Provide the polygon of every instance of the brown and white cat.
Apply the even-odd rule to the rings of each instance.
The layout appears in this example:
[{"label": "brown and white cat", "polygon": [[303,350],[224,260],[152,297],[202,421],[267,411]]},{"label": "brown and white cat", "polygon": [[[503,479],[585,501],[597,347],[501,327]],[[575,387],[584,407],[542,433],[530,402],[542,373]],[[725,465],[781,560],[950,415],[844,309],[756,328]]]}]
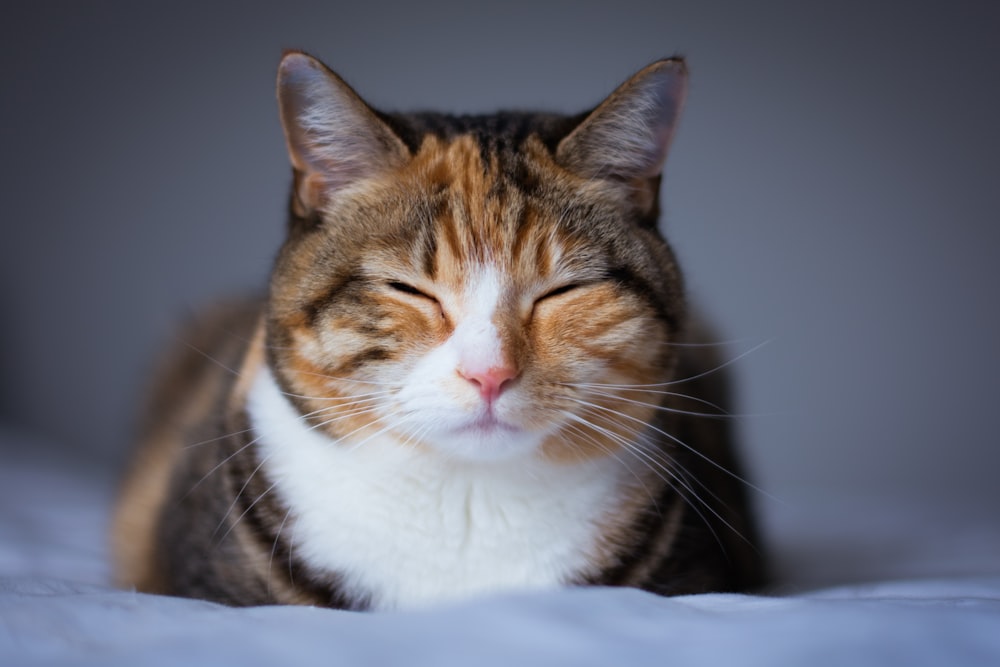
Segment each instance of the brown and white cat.
[{"label": "brown and white cat", "polygon": [[367,105],[342,79],[305,53],[289,52],[280,63],[277,98],[294,174],[288,236],[277,258],[266,299],[218,307],[187,333],[159,381],[143,438],[116,512],[114,541],[119,581],[142,590],[204,598],[234,605],[300,603],[356,609],[405,609],[486,592],[580,585],[636,586],[661,594],[747,589],[761,582],[762,566],[751,516],[724,420],[711,418],[726,401],[723,378],[686,313],[681,277],[669,246],[657,231],[660,173],[687,88],[683,60],[660,60],[639,71],[592,111],[575,116],[523,113],[468,116],[381,113]]}]

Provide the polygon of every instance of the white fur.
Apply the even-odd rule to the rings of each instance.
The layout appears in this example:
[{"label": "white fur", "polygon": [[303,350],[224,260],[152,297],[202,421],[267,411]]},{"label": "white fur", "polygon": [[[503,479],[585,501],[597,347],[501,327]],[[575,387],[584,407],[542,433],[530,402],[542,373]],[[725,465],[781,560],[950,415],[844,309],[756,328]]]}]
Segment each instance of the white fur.
[{"label": "white fur", "polygon": [[386,413],[396,415],[407,432],[423,435],[422,440],[446,455],[472,461],[492,461],[522,456],[537,450],[548,434],[544,431],[531,431],[521,428],[523,412],[529,407],[530,397],[516,388],[501,394],[490,406],[484,402],[476,385],[463,377],[463,373],[482,371],[504,363],[506,358],[500,335],[493,320],[503,292],[503,284],[497,270],[489,265],[470,269],[465,292],[452,299],[448,305],[449,315],[455,323],[455,329],[445,342],[425,355],[411,370]]},{"label": "white fur", "polygon": [[311,567],[343,575],[348,593],[369,596],[376,610],[406,609],[491,591],[554,588],[585,568],[593,553],[599,525],[614,510],[627,473],[613,458],[557,465],[532,456],[488,463],[456,460],[435,452],[407,447],[388,437],[370,440],[359,446],[340,443],[307,427],[265,367],[255,379],[247,402],[266,476],[275,484],[273,491],[291,510],[282,536],[291,541],[293,554]]},{"label": "white fur", "polygon": [[461,314],[451,338],[446,345],[453,345],[458,353],[458,366],[470,369],[484,369],[500,364],[504,358],[501,341],[493,319],[501,294],[501,281],[496,269],[492,267],[483,267],[474,273],[462,303]]}]

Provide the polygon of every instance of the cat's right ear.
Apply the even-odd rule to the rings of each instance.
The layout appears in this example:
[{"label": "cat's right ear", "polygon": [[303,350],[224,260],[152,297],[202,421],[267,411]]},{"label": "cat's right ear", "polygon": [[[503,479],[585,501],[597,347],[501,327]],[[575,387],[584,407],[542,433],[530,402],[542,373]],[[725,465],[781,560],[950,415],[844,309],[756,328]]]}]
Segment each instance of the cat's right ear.
[{"label": "cat's right ear", "polygon": [[321,209],[325,203],[339,191],[363,179],[372,177],[402,164],[409,154],[405,145],[362,99],[338,76],[317,60],[302,52],[292,51],[285,54],[279,66],[277,88],[280,115],[290,159],[295,172],[294,200],[295,214],[306,217]]}]

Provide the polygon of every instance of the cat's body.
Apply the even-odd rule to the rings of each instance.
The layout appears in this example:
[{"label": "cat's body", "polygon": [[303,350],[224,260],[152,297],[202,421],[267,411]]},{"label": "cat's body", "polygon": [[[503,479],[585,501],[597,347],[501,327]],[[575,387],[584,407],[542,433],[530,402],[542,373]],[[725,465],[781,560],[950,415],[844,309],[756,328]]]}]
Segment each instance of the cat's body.
[{"label": "cat's body", "polygon": [[144,590],[201,597],[231,604],[304,603],[360,609],[409,608],[484,592],[589,584],[637,586],[663,594],[745,589],[761,581],[760,554],[724,419],[712,418],[726,402],[724,385],[687,317],[680,278],[670,250],[656,230],[659,173],[684,91],[683,63],[662,60],[636,75],[592,113],[574,117],[528,114],[465,117],[381,114],[370,109],[341,80],[304,54],[286,55],[279,77],[279,101],[295,174],[289,236],[278,258],[267,299],[228,306],[190,331],[159,386],[143,442],[119,506],[115,533],[120,580]]}]

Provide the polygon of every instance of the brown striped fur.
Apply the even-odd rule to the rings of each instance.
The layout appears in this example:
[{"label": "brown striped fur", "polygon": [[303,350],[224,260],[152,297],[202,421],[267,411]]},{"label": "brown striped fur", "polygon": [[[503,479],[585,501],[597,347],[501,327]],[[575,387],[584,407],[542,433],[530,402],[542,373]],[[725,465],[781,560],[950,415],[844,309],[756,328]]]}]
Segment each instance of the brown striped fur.
[{"label": "brown striped fur", "polygon": [[[656,227],[660,170],[683,96],[685,68],[679,59],[656,62],[629,80],[592,112],[575,116],[516,113],[463,117],[428,114],[385,114],[369,108],[341,79],[304,54],[289,53],[279,76],[279,100],[294,173],[288,237],[277,258],[267,298],[223,307],[185,333],[186,344],[169,359],[157,387],[140,448],[125,483],[115,522],[114,542],[119,582],[148,591],[196,596],[232,604],[304,603],[363,609],[370,605],[364,594],[346,595],[337,572],[316,571],[297,557],[286,531],[290,511],[270,492],[267,469],[256,451],[245,397],[258,372],[267,365],[304,420],[333,439],[361,440],[384,428],[371,412],[353,409],[359,384],[386,382],[404,375],[426,354],[450,340],[463,316],[463,294],[472,268],[488,263],[503,275],[502,293],[493,315],[504,366],[514,370],[513,389],[528,398],[511,409],[522,427],[548,433],[536,455],[562,465],[609,456],[636,460],[638,483],[608,500],[610,512],[590,552],[590,565],[562,583],[636,586],[663,594],[745,589],[761,582],[762,565],[751,515],[725,420],[689,415],[727,404],[724,380],[707,348],[682,345],[704,337],[689,323],[677,261]],[[397,428],[389,434],[434,456],[434,442]],[[644,423],[656,446],[651,452],[630,449]],[[307,116],[319,97],[332,109]],[[565,411],[585,414],[585,421],[566,422]],[[590,393],[578,383],[602,384],[606,389]]]}]

